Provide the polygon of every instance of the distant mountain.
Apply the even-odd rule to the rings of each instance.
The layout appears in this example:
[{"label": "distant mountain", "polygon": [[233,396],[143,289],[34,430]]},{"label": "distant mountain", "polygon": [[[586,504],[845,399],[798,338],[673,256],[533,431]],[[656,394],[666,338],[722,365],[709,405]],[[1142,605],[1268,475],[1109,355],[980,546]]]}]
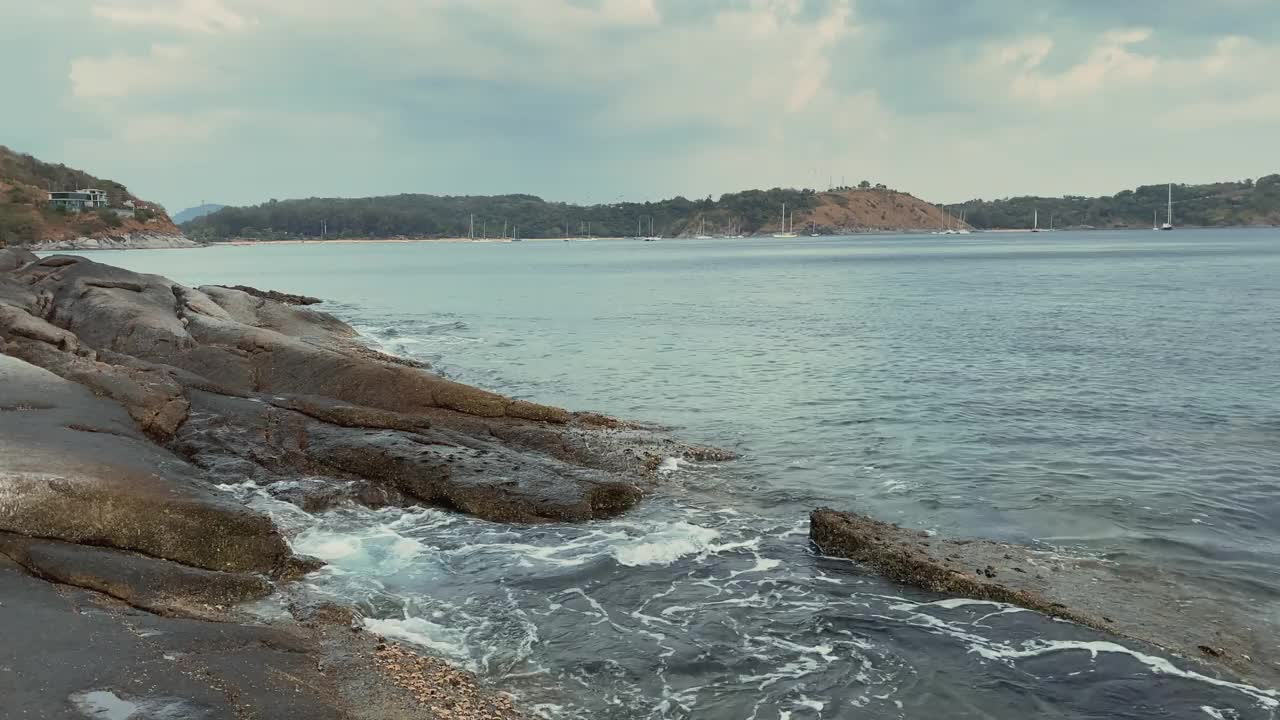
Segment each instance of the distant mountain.
[{"label": "distant mountain", "polygon": [[828,234],[870,230],[913,230],[941,228],[945,222],[942,210],[907,194],[868,184],[864,189],[848,188],[826,192],[778,188],[727,194],[718,199],[691,200],[681,197],[655,202],[581,206],[547,201],[531,195],[461,196],[404,195],[351,199],[310,199],[274,201],[251,207],[229,207],[191,221],[183,227],[189,236],[200,240],[363,237],[464,237],[470,234],[473,215],[476,236],[500,237],[504,231],[511,236],[518,225],[520,237],[605,236],[623,237],[649,233],[649,218],[653,220],[653,232],[666,237],[691,236],[703,231],[711,235],[772,233],[781,229],[783,203],[795,231]]},{"label": "distant mountain", "polygon": [[172,219],[176,224],[181,225],[185,223],[212,213],[227,207],[226,205],[216,204],[204,204],[194,207],[185,209],[173,215]]},{"label": "distant mountain", "polygon": [[[1017,197],[991,201],[974,200],[953,207],[956,212],[963,211],[968,222],[979,229],[1030,228],[1037,210],[1041,227],[1048,227],[1051,221],[1057,228],[1150,228],[1154,220],[1162,223],[1166,220],[1169,185],[1143,185],[1111,196]],[[1173,224],[1179,226],[1216,227],[1239,226],[1280,226],[1280,173],[1253,180],[1231,181],[1197,185],[1173,184]]]},{"label": "distant mountain", "polygon": [[[31,245],[140,236],[181,236],[161,207],[138,199],[121,183],[96,177],[84,171],[57,164],[47,163],[0,145],[0,245]],[[92,188],[105,192],[105,205],[83,212],[69,211],[51,206],[48,195],[49,191],[72,191]]]}]

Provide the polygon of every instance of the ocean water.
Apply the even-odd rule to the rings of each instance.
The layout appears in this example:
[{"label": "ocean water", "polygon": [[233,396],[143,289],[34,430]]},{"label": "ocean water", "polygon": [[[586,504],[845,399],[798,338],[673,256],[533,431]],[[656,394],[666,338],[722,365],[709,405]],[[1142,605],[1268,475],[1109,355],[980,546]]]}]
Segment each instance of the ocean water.
[{"label": "ocean water", "polygon": [[1275,718],[1280,699],[1275,689],[1238,685],[1153,649],[1005,606],[945,599],[893,585],[845,561],[817,556],[807,541],[807,511],[823,504],[942,533],[1033,543],[1051,551],[1161,568],[1273,632],[1280,612],[1280,230],[1202,231],[668,241],[287,245],[93,254],[95,259],[192,283],[243,284],[314,295],[386,350],[428,361],[449,377],[523,398],[668,425],[682,438],[734,449],[742,459],[714,466],[667,461],[662,488],[633,512],[607,523],[529,527],[500,526],[432,509],[374,511],[351,507],[312,517],[227,477],[229,489],[276,515],[297,548],[331,563],[312,580],[315,592],[358,600],[372,629],[451,657],[546,718],[1097,718]]}]

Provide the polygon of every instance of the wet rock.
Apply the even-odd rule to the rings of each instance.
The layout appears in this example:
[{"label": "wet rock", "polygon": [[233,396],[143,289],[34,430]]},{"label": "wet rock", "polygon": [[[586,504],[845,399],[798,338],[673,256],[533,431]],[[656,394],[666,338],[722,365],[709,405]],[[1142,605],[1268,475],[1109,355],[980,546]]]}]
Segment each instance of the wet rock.
[{"label": "wet rock", "polygon": [[360,614],[353,608],[337,603],[325,601],[304,600],[289,604],[289,612],[298,621],[307,625],[327,625],[352,628],[360,626],[362,621]]},{"label": "wet rock", "polygon": [[[1276,658],[1275,650],[1231,610],[1229,603],[1189,592],[1174,579],[1128,569],[1119,563],[1067,555],[1056,551],[981,540],[933,537],[928,548],[918,543],[924,532],[900,527],[862,515],[821,508],[810,513],[810,538],[822,553],[852,559],[894,581],[931,592],[960,597],[1011,604],[1115,634],[1151,643],[1191,659],[1209,659],[1251,680],[1274,684],[1280,680],[1280,667],[1260,658]],[[1021,572],[999,573],[1002,569],[1018,570],[1020,566],[1056,568],[1050,576]],[[948,566],[955,560],[965,568],[977,568],[975,573],[956,572]],[[1244,652],[1205,652],[1229,646]]]},{"label": "wet rock", "polygon": [[4,351],[122,405],[141,432],[194,465],[171,462],[166,467],[192,482],[237,484],[249,480],[313,513],[349,499],[371,505],[422,502],[502,521],[587,520],[615,515],[634,505],[657,479],[665,457],[711,460],[729,457],[721,451],[678,444],[651,428],[506,397],[447,380],[362,346],[352,328],[329,314],[279,301],[269,291],[211,286],[192,289],[158,276],[139,274],[76,257],[55,256],[39,260],[14,256],[0,275],[0,334]]},{"label": "wet rock", "polygon": [[298,294],[286,293],[273,290],[262,290],[248,286],[240,285],[220,286],[233,290],[237,290],[259,298],[271,300],[289,305],[296,305],[303,306],[319,304],[324,301],[318,298]]},{"label": "wet rock", "polygon": [[258,574],[209,571],[122,551],[0,533],[0,551],[36,575],[50,581],[101,592],[136,607],[167,615],[202,616],[211,614],[211,608],[219,609],[267,596],[272,590],[271,583]]},{"label": "wet rock", "polygon": [[301,579],[306,575],[322,568],[327,564],[321,559],[307,555],[293,554],[286,561],[279,575],[280,579],[285,581]]},{"label": "wet rock", "polygon": [[96,396],[86,388],[15,358],[0,355],[0,531],[136,551],[208,570],[271,572],[280,566],[290,551],[269,519],[234,502],[204,483],[198,470],[152,442],[117,403]]}]

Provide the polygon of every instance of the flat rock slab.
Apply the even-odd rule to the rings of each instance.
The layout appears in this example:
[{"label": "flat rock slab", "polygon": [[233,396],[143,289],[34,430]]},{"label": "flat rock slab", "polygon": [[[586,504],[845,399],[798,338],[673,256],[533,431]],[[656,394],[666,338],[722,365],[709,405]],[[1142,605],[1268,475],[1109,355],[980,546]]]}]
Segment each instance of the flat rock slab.
[{"label": "flat rock slab", "polygon": [[34,574],[53,582],[102,592],[135,607],[162,614],[198,617],[220,615],[230,606],[265,597],[273,591],[272,584],[260,575],[204,570],[124,551],[32,538],[0,532],[0,554],[6,555]]},{"label": "flat rock slab", "polygon": [[[141,613],[133,614],[99,604],[92,594],[66,590],[28,575],[6,559],[0,558],[0,677],[0,717],[17,720],[130,717],[105,713],[133,706],[180,711],[172,716],[205,720],[236,720],[240,715],[229,691],[242,689],[228,687],[215,666],[224,663],[228,633],[238,631],[237,626],[187,621],[171,621]],[[264,641],[275,636],[269,632],[257,638],[245,631],[233,643],[259,666],[262,687],[243,688],[241,704],[285,709],[271,695],[295,696],[309,712],[301,717],[342,718],[319,702],[310,702],[311,690],[301,694],[296,683],[285,683],[282,671],[305,674],[304,656],[289,649],[272,650]],[[264,714],[259,717],[292,717],[287,712],[279,715]]]},{"label": "flat rock slab", "polygon": [[984,540],[946,539],[853,513],[821,508],[811,513],[810,538],[823,553],[854,560],[895,582],[946,595],[1008,603],[1119,635],[1148,642],[1184,656],[1228,668],[1234,673],[1269,687],[1280,687],[1280,658],[1274,645],[1277,629],[1252,627],[1216,598],[1187,594],[1185,585],[1172,578],[1138,571],[1095,558],[1073,557],[1052,551]]},{"label": "flat rock slab", "polygon": [[129,550],[210,570],[271,572],[281,567],[291,552],[269,518],[238,504],[203,481],[197,469],[149,440],[119,404],[96,396],[86,388],[15,358],[0,354],[0,531]]},{"label": "flat rock slab", "polygon": [[121,719],[228,720],[295,718],[309,720],[416,720],[441,716],[457,720],[511,720],[518,717],[507,698],[482,687],[470,675],[351,629],[349,617],[282,627],[161,617],[121,605],[96,593],[55,585],[29,575],[17,565],[0,555],[0,718],[7,720],[86,720]]}]

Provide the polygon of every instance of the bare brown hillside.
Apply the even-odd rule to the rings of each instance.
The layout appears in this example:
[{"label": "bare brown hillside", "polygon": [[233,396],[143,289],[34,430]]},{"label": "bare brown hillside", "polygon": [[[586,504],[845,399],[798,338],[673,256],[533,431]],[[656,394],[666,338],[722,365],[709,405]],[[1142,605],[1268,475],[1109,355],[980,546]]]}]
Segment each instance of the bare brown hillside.
[{"label": "bare brown hillside", "polygon": [[[818,193],[816,207],[810,210],[798,210],[793,218],[796,232],[806,232],[815,223],[817,231],[823,233],[864,231],[928,231],[944,229],[948,222],[942,209],[909,194],[892,190],[856,189]],[[950,221],[952,227],[961,226],[954,217]],[[776,231],[780,219],[766,231]]]}]

